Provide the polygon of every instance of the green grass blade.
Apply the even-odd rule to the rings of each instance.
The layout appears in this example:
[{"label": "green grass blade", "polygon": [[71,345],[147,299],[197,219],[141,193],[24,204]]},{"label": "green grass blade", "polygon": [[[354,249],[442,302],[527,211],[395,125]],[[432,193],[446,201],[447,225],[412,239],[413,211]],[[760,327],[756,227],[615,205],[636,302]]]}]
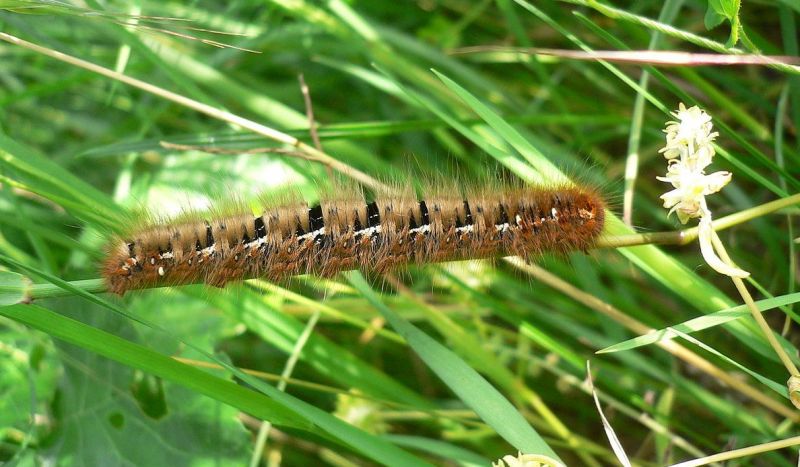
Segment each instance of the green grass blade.
[{"label": "green grass blade", "polygon": [[493,387],[479,374],[454,353],[421,331],[409,322],[384,305],[359,273],[352,272],[347,274],[349,281],[391,324],[399,334],[403,336],[420,357],[465,404],[471,408],[502,437],[518,450],[526,453],[546,455],[555,459],[559,459],[557,455],[508,400]]},{"label": "green grass blade", "polygon": [[721,359],[745,372],[778,394],[788,399],[787,388],[783,385],[771,380],[752,370],[751,370],[728,356],[723,354],[710,346],[698,340],[693,337],[679,331],[673,330],[677,335],[685,340],[694,344],[715,355]]},{"label": "green grass blade", "polygon": [[[618,343],[598,351],[597,353],[610,353],[628,350],[672,339],[684,334],[688,334],[727,323],[751,315],[745,304],[718,311],[665,328],[653,331],[645,335]],[[765,311],[800,302],[800,292],[767,299],[755,302],[756,307],[761,311]]]},{"label": "green grass blade", "polygon": [[39,306],[18,304],[0,308],[0,314],[42,331],[54,337],[86,349],[108,358],[176,383],[238,408],[243,411],[280,425],[310,431],[316,431],[312,424],[280,404],[258,393],[175,360],[145,347],[92,327]]},{"label": "green grass blade", "polygon": [[7,257],[0,256],[1,260],[39,276],[73,293],[136,322],[161,332],[192,349],[231,372],[273,400],[320,429],[322,433],[331,437],[375,460],[392,465],[420,465],[421,460],[402,450],[374,436],[356,428],[318,408],[283,392],[272,386],[267,384],[229,364],[190,342],[185,341],[174,335],[162,326],[131,314],[125,310],[107,301],[58,278],[21,264]]}]

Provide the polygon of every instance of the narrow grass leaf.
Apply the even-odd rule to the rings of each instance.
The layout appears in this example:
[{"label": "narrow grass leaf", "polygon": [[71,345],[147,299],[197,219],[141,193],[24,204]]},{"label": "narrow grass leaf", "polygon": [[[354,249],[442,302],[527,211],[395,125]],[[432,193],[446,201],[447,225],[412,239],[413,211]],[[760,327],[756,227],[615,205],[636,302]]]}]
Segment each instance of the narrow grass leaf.
[{"label": "narrow grass leaf", "polygon": [[[509,170],[524,180],[534,182],[543,180],[539,173],[516,154],[500,140],[491,140],[484,135],[480,135],[449,112],[432,99],[420,93],[415,92],[394,80],[396,85],[420,104],[467,138]],[[379,68],[384,75],[393,79],[389,72]]]},{"label": "narrow grass leaf", "polygon": [[26,305],[18,304],[0,308],[0,314],[35,328],[63,341],[76,345],[108,358],[176,383],[238,408],[243,411],[276,424],[313,432],[312,424],[287,409],[283,405],[253,391],[180,362],[140,345],[66,317],[37,305]]},{"label": "narrow grass leaf", "polygon": [[432,70],[444,83],[447,87],[455,93],[485,121],[533,167],[550,178],[550,182],[567,181],[566,177],[535,147],[497,113],[458,84],[436,70]]},{"label": "narrow grass leaf", "polygon": [[[380,371],[357,356],[349,349],[336,344],[323,336],[316,333],[310,336],[300,355],[301,359],[314,368],[320,374],[337,382],[344,388],[356,388],[366,394],[371,396],[411,405],[420,408],[435,409],[433,404],[389,375]],[[197,293],[220,309],[244,323],[250,331],[258,335],[265,341],[287,353],[291,351],[304,329],[304,324],[295,318],[276,309],[265,301],[263,296],[244,289],[235,290],[236,299],[232,300],[228,294],[213,294],[210,298],[206,292]]]},{"label": "narrow grass leaf", "polygon": [[359,272],[351,272],[346,274],[350,282],[391,324],[399,334],[403,336],[409,344],[420,357],[464,403],[472,409],[502,437],[514,447],[524,453],[545,455],[558,459],[555,453],[510,402],[479,374],[454,353],[384,305]]},{"label": "narrow grass leaf", "polygon": [[742,365],[733,359],[725,355],[713,348],[689,335],[676,330],[673,330],[678,336],[689,342],[694,344],[715,355],[750,375],[760,382],[785,398],[788,398],[787,390],[785,386],[778,383]]},{"label": "narrow grass leaf", "polygon": [[418,436],[408,435],[387,435],[384,437],[397,445],[426,452],[450,461],[456,461],[461,465],[467,467],[484,467],[490,464],[490,460],[473,452],[451,443],[435,439]]},{"label": "narrow grass leaf", "polygon": [[[687,334],[710,328],[742,318],[750,315],[746,305],[739,305],[686,321],[676,325],[654,331],[638,337],[618,343],[600,350],[596,353],[609,353],[627,350],[672,339],[679,336],[678,332]],[[795,303],[800,302],[800,293],[794,293],[755,302],[756,307],[761,311],[765,311]]]},{"label": "narrow grass leaf", "polygon": [[35,150],[16,141],[0,131],[0,167],[4,166],[18,174],[24,174],[24,178],[31,189],[38,193],[40,188],[44,193],[51,192],[74,203],[76,207],[74,214],[80,217],[91,217],[87,215],[82,216],[83,212],[101,214],[100,218],[105,218],[108,226],[119,220],[118,211],[110,201],[106,195],[60,166],[42,156]]}]

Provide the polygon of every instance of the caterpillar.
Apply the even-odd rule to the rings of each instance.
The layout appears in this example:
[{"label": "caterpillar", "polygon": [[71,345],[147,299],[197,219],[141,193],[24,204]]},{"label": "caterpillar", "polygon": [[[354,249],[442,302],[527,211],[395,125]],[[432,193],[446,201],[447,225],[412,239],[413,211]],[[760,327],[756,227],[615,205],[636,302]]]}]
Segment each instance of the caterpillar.
[{"label": "caterpillar", "polygon": [[101,271],[109,291],[121,295],[132,289],[200,283],[223,287],[227,282],[259,277],[274,281],[305,273],[329,276],[343,270],[358,269],[381,273],[403,265],[515,255],[527,257],[550,251],[560,253],[590,249],[603,230],[605,202],[595,190],[575,186],[554,188],[508,187],[462,195],[456,190],[443,190],[421,200],[412,194],[377,197],[369,202],[362,196],[334,196],[311,207],[300,200],[264,207],[259,216],[249,212],[196,219],[157,223],[112,239]]}]

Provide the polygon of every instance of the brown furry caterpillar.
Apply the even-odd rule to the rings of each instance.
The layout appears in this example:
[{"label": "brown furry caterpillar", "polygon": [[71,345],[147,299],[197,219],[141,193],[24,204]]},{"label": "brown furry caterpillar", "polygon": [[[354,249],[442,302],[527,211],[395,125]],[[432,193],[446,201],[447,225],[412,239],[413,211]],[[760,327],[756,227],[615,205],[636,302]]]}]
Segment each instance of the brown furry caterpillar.
[{"label": "brown furry caterpillar", "polygon": [[231,281],[260,277],[275,281],[295,274],[311,273],[327,276],[349,269],[382,272],[401,265],[513,255],[527,257],[548,251],[563,253],[591,248],[603,229],[605,203],[596,191],[580,187],[498,189],[462,196],[456,191],[441,193],[419,200],[413,195],[380,197],[369,203],[362,196],[325,200],[313,207],[301,202],[265,208],[260,216],[245,213],[210,219],[158,224],[113,240],[102,272],[109,290],[121,295],[130,290],[201,282],[220,287]]}]

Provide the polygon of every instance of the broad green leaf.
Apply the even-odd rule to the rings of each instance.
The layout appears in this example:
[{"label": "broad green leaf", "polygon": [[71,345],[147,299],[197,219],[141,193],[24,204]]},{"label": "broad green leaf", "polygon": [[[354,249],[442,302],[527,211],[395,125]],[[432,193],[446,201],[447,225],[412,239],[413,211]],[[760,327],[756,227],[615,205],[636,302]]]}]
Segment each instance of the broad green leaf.
[{"label": "broad green leaf", "polygon": [[704,18],[704,25],[706,29],[710,30],[715,28],[721,24],[726,20],[726,16],[718,11],[712,5],[715,1],[710,0],[709,5],[706,11]]},{"label": "broad green leaf", "polygon": [[740,0],[709,0],[704,20],[705,27],[710,30],[727,20],[731,25],[731,33],[729,39],[726,44],[726,47],[733,47],[738,41],[739,18]]},{"label": "broad green leaf", "polygon": [[740,0],[709,0],[709,7],[719,14],[723,16],[727,19],[732,21],[735,18],[739,11],[740,5]]}]

